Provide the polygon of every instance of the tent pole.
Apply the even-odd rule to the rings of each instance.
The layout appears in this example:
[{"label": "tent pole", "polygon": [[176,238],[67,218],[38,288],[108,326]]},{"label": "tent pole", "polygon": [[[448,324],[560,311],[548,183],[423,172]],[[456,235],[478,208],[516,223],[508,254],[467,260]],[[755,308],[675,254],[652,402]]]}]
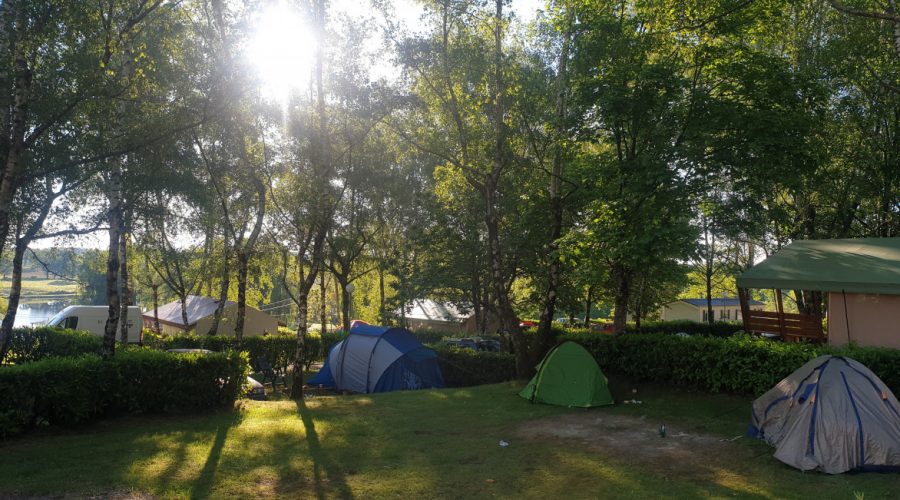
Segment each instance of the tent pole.
[{"label": "tent pole", "polygon": [[[847,302],[846,294],[845,290],[842,290],[843,301],[845,317],[846,329],[847,330],[848,346],[852,341],[851,337],[849,318]],[[829,322],[830,320],[830,314],[829,316]]]}]

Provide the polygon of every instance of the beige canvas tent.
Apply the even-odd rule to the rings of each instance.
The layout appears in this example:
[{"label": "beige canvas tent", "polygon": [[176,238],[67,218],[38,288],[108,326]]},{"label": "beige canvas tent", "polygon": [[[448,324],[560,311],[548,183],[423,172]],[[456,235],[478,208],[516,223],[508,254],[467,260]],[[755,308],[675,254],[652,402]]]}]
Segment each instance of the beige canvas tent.
[{"label": "beige canvas tent", "polygon": [[[824,341],[823,320],[827,316],[827,340],[829,344],[842,345],[852,342],[859,345],[900,348],[900,238],[862,238],[858,239],[808,240],[795,241],[745,272],[737,278],[745,328],[749,332],[779,334],[785,341],[801,340]],[[782,291],[801,290],[818,294],[827,294],[827,314],[818,311],[802,314],[785,312],[782,295]],[[775,290],[777,311],[751,311],[748,306],[751,288]]]},{"label": "beige canvas tent", "polygon": [[[209,297],[191,295],[187,297],[186,304],[188,323],[184,323],[180,301],[175,301],[159,307],[158,311],[161,333],[168,334],[177,334],[192,330],[201,334],[206,334],[211,328],[215,311],[218,305],[218,301]],[[277,333],[278,325],[278,319],[247,305],[245,315],[244,336],[257,336]],[[234,335],[237,312],[237,303],[227,300],[217,331],[218,335]],[[154,329],[154,311],[151,310],[143,314],[144,328]]]},{"label": "beige canvas tent", "polygon": [[[481,326],[473,310],[458,307],[452,303],[435,301],[428,299],[415,299],[404,307],[403,310],[397,311],[397,316],[405,319],[408,328],[412,330],[428,330],[471,335],[477,335],[481,333]],[[486,333],[492,333],[499,329],[501,324],[495,314],[489,313],[482,313],[487,315],[484,326]]]}]

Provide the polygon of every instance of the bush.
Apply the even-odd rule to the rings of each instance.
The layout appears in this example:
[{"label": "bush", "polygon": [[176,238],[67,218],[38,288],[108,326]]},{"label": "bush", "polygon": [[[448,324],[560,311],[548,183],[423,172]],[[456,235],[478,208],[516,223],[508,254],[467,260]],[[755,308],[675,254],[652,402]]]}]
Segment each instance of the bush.
[{"label": "bush", "polygon": [[[285,370],[292,362],[296,353],[297,343],[296,334],[284,334],[253,337],[246,337],[239,342],[235,337],[198,335],[187,334],[170,336],[157,335],[151,332],[145,332],[144,338],[146,344],[152,348],[162,350],[191,348],[196,349],[200,348],[220,352],[228,350],[238,350],[248,352],[250,361],[254,364],[260,359],[267,361],[274,369]],[[309,362],[323,360],[332,345],[344,338],[342,333],[338,332],[327,333],[324,337],[315,332],[308,334],[306,341],[306,349],[308,354],[303,357]]]},{"label": "bush", "polygon": [[44,359],[48,357],[57,357],[78,356],[89,353],[100,354],[102,346],[102,338],[98,337],[86,332],[49,327],[39,327],[37,328],[17,328],[12,331],[7,361],[18,364],[27,363]]},{"label": "bush", "polygon": [[77,357],[59,357],[0,369],[0,436],[12,435],[40,426],[65,426],[87,422],[102,416],[126,414],[194,412],[233,404],[242,392],[248,369],[246,354],[234,352],[200,355],[178,355],[141,349],[125,349],[107,361],[93,353]]},{"label": "bush", "polygon": [[497,383],[516,379],[515,357],[508,353],[480,352],[441,345],[430,346],[437,354],[446,387],[461,387]]},{"label": "bush", "polygon": [[741,335],[723,338],[705,336],[683,337],[661,334],[636,334],[616,336],[589,333],[564,335],[560,341],[570,340],[580,343],[594,355],[603,370],[623,374],[640,381],[651,381],[691,386],[710,391],[760,395],[808,361],[823,354],[845,355],[865,364],[896,392],[900,392],[900,351],[891,349],[854,347],[840,348],[802,343],[785,343]]},{"label": "bush", "polygon": [[648,321],[642,322],[640,329],[631,324],[625,329],[625,333],[634,333],[645,334],[654,333],[673,334],[683,332],[692,335],[701,335],[721,337],[727,337],[743,330],[743,324],[738,322],[717,321],[712,324],[706,323],[701,323],[685,320],[680,320],[676,321]]}]

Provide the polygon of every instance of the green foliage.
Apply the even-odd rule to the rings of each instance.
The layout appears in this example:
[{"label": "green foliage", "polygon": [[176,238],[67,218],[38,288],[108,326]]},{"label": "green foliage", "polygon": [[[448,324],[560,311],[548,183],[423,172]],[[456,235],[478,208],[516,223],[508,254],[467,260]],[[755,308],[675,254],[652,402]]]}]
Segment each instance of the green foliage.
[{"label": "green foliage", "polygon": [[685,320],[678,320],[674,321],[643,321],[639,329],[632,324],[625,331],[625,333],[639,333],[643,334],[652,333],[672,334],[681,333],[686,333],[690,335],[703,335],[721,337],[725,337],[733,335],[738,332],[742,331],[743,327],[742,323],[722,321],[717,321],[712,324],[706,323],[701,323]]},{"label": "green foliage", "polygon": [[10,341],[10,348],[7,361],[19,364],[33,362],[49,357],[71,357],[90,353],[99,354],[101,350],[102,339],[86,332],[48,327],[41,327],[37,328],[19,328],[12,331]]},{"label": "green foliage", "polygon": [[900,351],[891,349],[854,347],[842,348],[802,343],[785,343],[741,335],[722,338],[704,336],[682,337],[660,334],[638,334],[613,336],[583,333],[564,335],[560,340],[570,340],[580,343],[592,353],[603,370],[623,374],[640,381],[654,381],[694,387],[709,391],[759,395],[768,390],[806,362],[820,355],[828,354],[848,356],[866,365],[896,392],[900,392]]},{"label": "green foliage", "polygon": [[419,341],[425,344],[435,344],[440,342],[447,338],[460,338],[469,336],[468,334],[457,332],[452,332],[433,330],[419,330],[413,332]]},{"label": "green foliage", "polygon": [[209,354],[174,354],[138,349],[120,351],[114,358],[106,360],[92,353],[77,357],[59,357],[0,369],[0,436],[14,435],[36,427],[76,425],[107,415],[158,413],[182,413],[199,411],[231,405],[239,396],[246,381],[248,366],[246,354],[234,352]]},{"label": "green foliage", "polygon": [[508,353],[479,352],[442,345],[431,346],[437,354],[444,381],[447,387],[461,387],[496,383],[516,379],[515,357]]},{"label": "green foliage", "polygon": [[[239,342],[235,337],[225,336],[187,335],[162,336],[145,331],[145,343],[152,348],[161,350],[176,349],[206,349],[219,352],[234,350],[246,351],[251,364],[255,365],[258,360],[266,360],[274,369],[285,370],[293,360],[297,347],[296,335],[284,334],[245,338]],[[324,359],[330,347],[345,337],[342,332],[332,332],[322,336],[317,333],[309,333],[306,340],[306,353],[304,357],[307,363]]]}]

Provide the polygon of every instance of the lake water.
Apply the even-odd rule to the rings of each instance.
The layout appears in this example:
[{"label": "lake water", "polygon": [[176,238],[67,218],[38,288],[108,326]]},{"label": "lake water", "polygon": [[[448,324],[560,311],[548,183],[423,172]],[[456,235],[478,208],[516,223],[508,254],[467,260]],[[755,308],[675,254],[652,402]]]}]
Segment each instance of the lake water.
[{"label": "lake water", "polygon": [[38,326],[41,324],[46,323],[49,319],[68,305],[67,301],[54,301],[50,302],[27,303],[19,305],[14,324],[14,327]]}]

